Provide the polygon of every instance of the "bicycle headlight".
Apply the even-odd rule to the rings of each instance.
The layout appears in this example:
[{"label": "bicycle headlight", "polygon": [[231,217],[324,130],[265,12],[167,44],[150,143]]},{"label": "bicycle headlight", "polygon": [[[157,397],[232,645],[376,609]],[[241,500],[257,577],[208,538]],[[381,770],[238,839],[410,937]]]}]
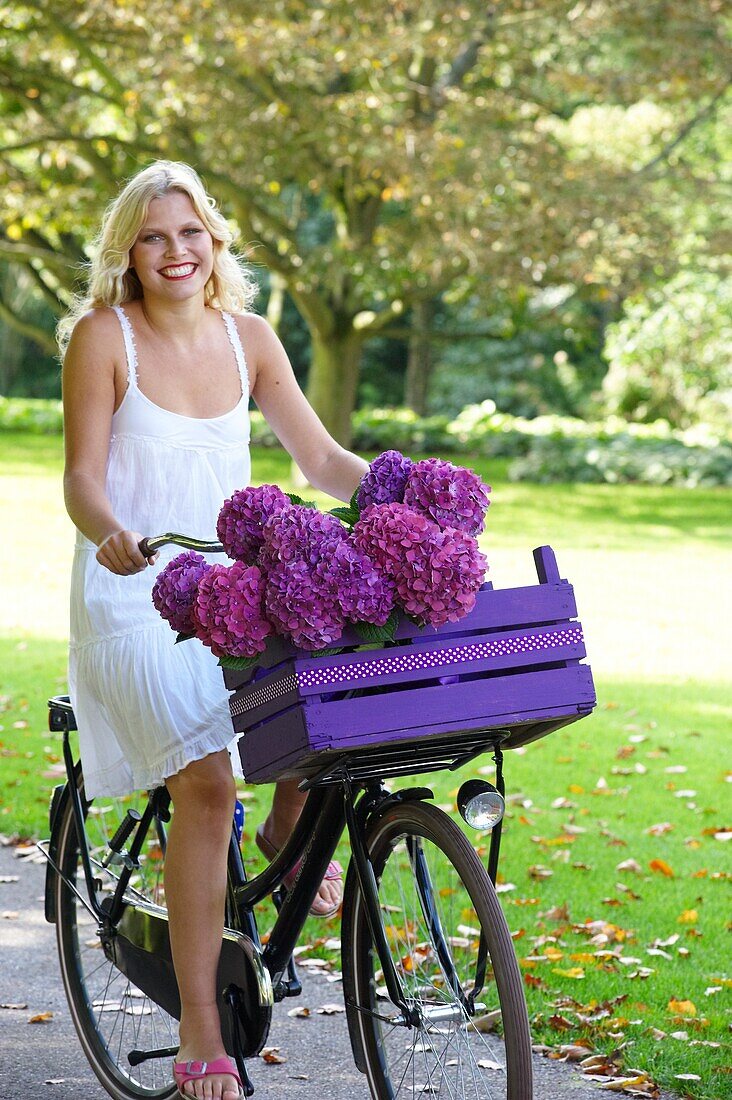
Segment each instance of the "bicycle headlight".
[{"label": "bicycle headlight", "polygon": [[498,790],[490,782],[474,779],[462,783],[457,796],[457,806],[462,817],[468,825],[477,830],[483,831],[490,830],[502,820],[505,810],[505,802]]}]

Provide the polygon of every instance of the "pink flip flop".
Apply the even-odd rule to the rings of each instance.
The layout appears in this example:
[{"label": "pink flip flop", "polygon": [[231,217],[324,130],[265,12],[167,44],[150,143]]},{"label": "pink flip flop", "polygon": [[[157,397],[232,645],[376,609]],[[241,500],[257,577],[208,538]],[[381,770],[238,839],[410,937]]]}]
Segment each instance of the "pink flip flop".
[{"label": "pink flip flop", "polygon": [[[311,906],[310,913],[315,916],[326,918],[332,917],[339,911],[343,894],[342,883],[343,873],[341,865],[336,861],[330,861],[324,877],[323,881],[339,881],[341,885],[337,901],[328,910],[321,910]],[[279,851],[266,836],[263,831],[263,826],[261,825],[256,829],[255,840],[257,846],[267,859],[272,861]],[[301,861],[299,859],[292,869],[283,879],[283,884],[287,889],[291,888],[300,866]]]},{"label": "pink flip flop", "polygon": [[213,1075],[229,1075],[235,1078],[239,1087],[239,1100],[245,1100],[241,1079],[233,1059],[223,1056],[211,1062],[197,1061],[182,1062],[173,1064],[173,1076],[180,1096],[187,1100],[192,1100],[194,1094],[183,1091],[184,1086],[189,1082],[203,1079]]}]

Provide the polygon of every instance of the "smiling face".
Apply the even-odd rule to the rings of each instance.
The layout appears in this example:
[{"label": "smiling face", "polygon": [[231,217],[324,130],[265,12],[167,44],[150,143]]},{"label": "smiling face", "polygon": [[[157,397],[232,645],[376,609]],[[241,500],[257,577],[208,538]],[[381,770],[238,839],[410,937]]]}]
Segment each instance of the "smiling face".
[{"label": "smiling face", "polygon": [[151,201],[145,221],[130,252],[130,266],[134,268],[145,294],[176,300],[186,299],[203,292],[213,270],[213,238],[197,214],[188,194],[172,191]]}]

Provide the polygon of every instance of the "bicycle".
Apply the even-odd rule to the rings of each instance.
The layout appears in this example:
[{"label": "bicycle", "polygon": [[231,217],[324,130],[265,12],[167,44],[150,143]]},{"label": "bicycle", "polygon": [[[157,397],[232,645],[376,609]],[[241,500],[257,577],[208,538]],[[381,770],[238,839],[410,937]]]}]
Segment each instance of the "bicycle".
[{"label": "bicycle", "polygon": [[[226,914],[217,984],[225,1048],[236,1060],[246,1095],[254,1092],[244,1061],[260,1053],[268,1036],[274,1002],[302,992],[292,955],[323,875],[345,830],[352,851],[345,880],[341,930],[344,1000],[353,1057],[376,1100],[423,1093],[480,1100],[532,1100],[531,1040],[521,977],[510,933],[495,892],[504,790],[502,745],[510,741],[511,729],[503,727],[406,746],[387,746],[337,754],[325,768],[307,772],[300,786],[310,792],[300,819],[287,843],[265,869],[248,881],[240,848],[241,824],[234,819],[229,847]],[[76,727],[69,699],[59,696],[49,701],[51,728],[62,732],[67,782],[54,790],[50,810],[50,839],[41,846],[48,859],[44,915],[55,924],[62,977],[74,1024],[91,1067],[109,1095],[120,1100],[175,1097],[168,1061],[177,1051],[176,1023],[181,1010],[170,951],[161,873],[172,807],[165,787],[123,799],[87,800],[80,761],[74,761],[69,735]],[[496,785],[470,778],[460,789],[457,802],[467,823],[493,823],[487,870],[459,824],[429,801],[433,792],[426,786],[387,791],[383,778],[451,768],[488,751],[496,763]],[[253,907],[272,893],[278,912],[266,944],[260,941]],[[148,553],[169,542],[206,552],[221,548],[175,535],[146,540]],[[300,867],[287,892],[280,884],[300,859]]]}]

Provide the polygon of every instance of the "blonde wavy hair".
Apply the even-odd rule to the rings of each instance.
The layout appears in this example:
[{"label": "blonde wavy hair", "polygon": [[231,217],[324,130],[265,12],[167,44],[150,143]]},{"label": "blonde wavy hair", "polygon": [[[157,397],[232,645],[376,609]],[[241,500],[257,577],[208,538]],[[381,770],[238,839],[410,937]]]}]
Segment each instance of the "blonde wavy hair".
[{"label": "blonde wavy hair", "polygon": [[76,323],[89,310],[119,305],[143,297],[143,290],[135,272],[130,267],[129,254],[146,219],[151,201],[173,192],[179,192],[188,196],[196,213],[213,238],[213,270],[205,288],[205,303],[211,307],[235,313],[249,310],[258,290],[232,251],[234,235],[194,169],[185,163],[161,160],[150,165],[130,179],[105,213],[90,263],[87,293],[77,298],[68,314],[61,319],[56,331],[62,357]]}]

